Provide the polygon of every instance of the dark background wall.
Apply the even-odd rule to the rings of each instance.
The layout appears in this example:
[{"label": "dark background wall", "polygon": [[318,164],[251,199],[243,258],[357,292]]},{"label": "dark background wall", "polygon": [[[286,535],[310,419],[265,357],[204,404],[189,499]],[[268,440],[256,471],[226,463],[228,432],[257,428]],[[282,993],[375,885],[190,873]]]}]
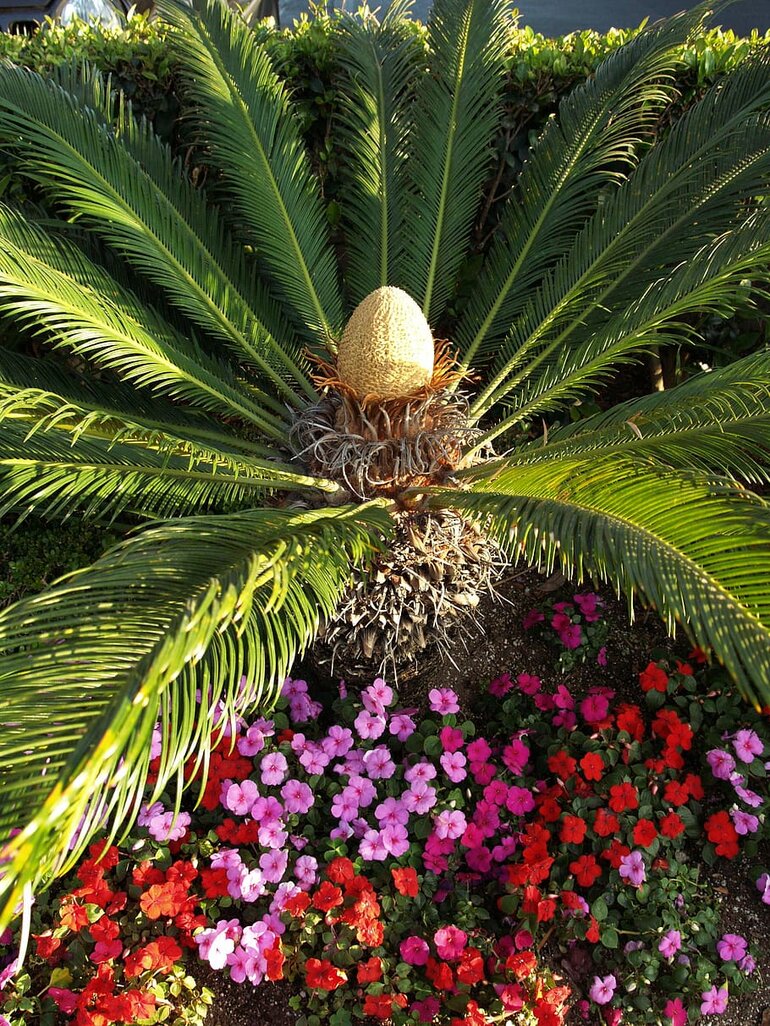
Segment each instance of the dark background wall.
[{"label": "dark background wall", "polygon": [[[537,31],[549,36],[563,35],[575,30],[590,28],[604,32],[611,27],[636,27],[646,16],[652,20],[675,13],[686,6],[693,6],[686,0],[520,0],[520,25],[530,25]],[[770,29],[770,0],[744,0],[731,6],[715,19],[715,23],[746,36],[753,27],[763,32]],[[280,0],[281,23],[287,27],[307,6],[306,0]],[[430,8],[430,0],[415,0],[414,16],[425,22]],[[346,6],[354,11],[358,0],[331,0],[330,6]],[[377,0],[370,0],[370,6],[377,8]]]}]

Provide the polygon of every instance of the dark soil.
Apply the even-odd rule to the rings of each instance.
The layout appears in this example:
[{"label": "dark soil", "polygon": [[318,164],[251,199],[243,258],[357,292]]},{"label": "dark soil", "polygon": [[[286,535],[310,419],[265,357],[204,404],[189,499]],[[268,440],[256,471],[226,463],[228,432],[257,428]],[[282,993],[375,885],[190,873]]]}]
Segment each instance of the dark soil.
[{"label": "dark soil", "polygon": [[[490,680],[504,672],[538,674],[547,688],[563,682],[577,698],[595,683],[613,687],[622,699],[639,702],[638,674],[648,662],[653,649],[664,647],[686,656],[690,646],[685,638],[671,639],[656,614],[635,608],[634,625],[629,626],[628,606],[602,590],[610,630],[607,645],[608,665],[604,668],[583,664],[563,675],[555,666],[555,648],[535,632],[523,632],[521,625],[524,615],[537,602],[566,584],[560,574],[547,579],[529,570],[511,570],[503,583],[497,599],[487,598],[481,602],[475,627],[448,657],[428,659],[418,668],[397,681],[401,705],[426,707],[428,691],[437,686],[456,689],[465,712],[472,709],[476,695]],[[761,905],[752,883],[747,879],[748,865],[740,859],[711,868],[702,866],[702,879],[712,887],[713,900],[721,906],[723,932],[743,933],[760,952],[756,974],[757,990],[743,997],[732,997],[725,1015],[700,1019],[702,1025],[719,1022],[722,1026],[770,1026],[770,911]],[[295,1026],[295,1019],[286,1004],[291,991],[283,983],[256,987],[234,984],[222,973],[213,972],[200,962],[191,968],[197,980],[216,994],[206,1026]],[[308,664],[294,670],[297,676],[318,677]],[[770,864],[770,844],[759,858]],[[554,969],[560,971],[558,952],[553,952]]]}]

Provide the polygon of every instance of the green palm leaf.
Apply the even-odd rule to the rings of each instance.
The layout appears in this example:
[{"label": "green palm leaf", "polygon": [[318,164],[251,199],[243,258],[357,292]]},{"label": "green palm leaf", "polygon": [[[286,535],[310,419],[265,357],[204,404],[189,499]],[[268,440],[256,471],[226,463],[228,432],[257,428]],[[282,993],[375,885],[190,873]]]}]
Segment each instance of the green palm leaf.
[{"label": "green palm leaf", "polygon": [[548,269],[559,260],[584,222],[596,209],[599,197],[608,186],[623,180],[624,172],[636,162],[639,142],[650,137],[663,106],[671,99],[671,79],[682,59],[675,51],[720,5],[701,5],[644,31],[604,61],[589,81],[577,88],[561,102],[557,119],[549,122],[524,167],[515,191],[506,204],[499,228],[469,302],[454,332],[466,368],[494,354],[509,328]]},{"label": "green palm leaf", "polygon": [[342,303],[324,210],[283,84],[279,81],[267,54],[247,25],[221,0],[192,0],[191,6],[164,0],[161,13],[172,23],[172,42],[178,57],[180,70],[192,97],[199,108],[211,160],[222,174],[227,204],[232,209],[240,227],[255,244],[259,260],[290,309],[305,326],[311,342],[318,333],[331,345],[342,324]]},{"label": "green palm leaf", "polygon": [[612,581],[630,597],[637,591],[666,619],[671,630],[678,620],[699,645],[713,649],[736,679],[742,692],[756,703],[770,699],[770,596],[766,584],[770,570],[770,510],[765,502],[729,482],[693,472],[679,474],[623,454],[574,456],[535,465],[507,464],[505,460],[477,471],[470,491],[431,490],[427,497],[428,505],[448,505],[475,516],[517,557],[551,568],[558,563],[567,575],[581,578],[586,570]]},{"label": "green palm leaf", "polygon": [[406,215],[410,236],[404,258],[403,279],[390,283],[401,285],[418,301],[430,323],[437,323],[453,290],[494,155],[492,144],[502,118],[501,99],[507,35],[512,21],[508,0],[467,0],[462,4],[449,0],[436,0],[431,9],[428,37],[430,53],[428,72],[419,85],[413,110],[407,170],[412,189]]},{"label": "green palm leaf", "polygon": [[[153,726],[163,712],[165,750],[158,791],[176,778],[187,758],[209,748],[217,702],[223,702],[225,720],[272,699],[295,654],[311,640],[321,616],[332,611],[354,568],[363,566],[390,529],[390,517],[379,503],[292,515],[277,511],[253,511],[217,518],[192,518],[147,529],[109,552],[92,567],[68,576],[41,595],[24,600],[0,614],[0,780],[4,797],[0,813],[0,837],[19,825],[23,828],[3,849],[2,920],[10,918],[26,882],[36,882],[73,864],[97,830],[120,831],[135,812],[146,777]],[[30,736],[46,737],[46,744],[30,749]],[[196,688],[202,689],[200,707],[195,703]]]},{"label": "green palm leaf", "polygon": [[[78,82],[70,67],[58,75],[66,89],[54,79],[45,79],[22,68],[0,66],[0,135],[21,157],[25,173],[45,186],[54,197],[120,253],[141,273],[163,288],[170,301],[206,331],[232,349],[238,357],[254,364],[292,402],[296,401],[282,374],[312,395],[312,386],[291,358],[292,346],[287,325],[263,284],[248,282],[242,256],[225,234],[216,211],[182,173],[180,167],[146,123],[138,124],[124,108],[114,131],[109,117],[116,106],[109,90],[93,71]],[[282,338],[283,347],[276,344],[274,337]]]},{"label": "green palm leaf", "polygon": [[770,116],[759,112],[770,103],[770,59],[762,57],[748,62],[680,120],[666,139],[648,153],[628,182],[615,192],[581,231],[570,250],[531,299],[493,364],[494,378],[473,405],[476,417],[526,381],[525,394],[548,366],[639,298],[651,284],[698,253],[707,238],[720,235],[740,221],[741,206],[764,188],[770,172]]},{"label": "green palm leaf", "polygon": [[13,314],[17,322],[32,324],[58,345],[112,370],[134,385],[183,400],[223,416],[237,416],[259,427],[268,437],[283,441],[287,436],[287,425],[257,403],[237,383],[229,368],[206,354],[189,338],[183,338],[173,327],[141,303],[75,247],[53,235],[48,235],[8,208],[0,205],[0,312]]},{"label": "green palm leaf", "polygon": [[404,156],[408,127],[407,110],[423,51],[413,34],[409,33],[402,21],[412,0],[400,0],[390,5],[381,24],[371,15],[362,20],[344,16],[340,25],[341,41],[340,60],[346,75],[340,84],[339,139],[344,156],[341,162],[342,194],[342,223],[346,244],[346,285],[351,305],[356,305],[370,292],[399,278],[399,268],[407,243],[404,216],[406,189]]}]

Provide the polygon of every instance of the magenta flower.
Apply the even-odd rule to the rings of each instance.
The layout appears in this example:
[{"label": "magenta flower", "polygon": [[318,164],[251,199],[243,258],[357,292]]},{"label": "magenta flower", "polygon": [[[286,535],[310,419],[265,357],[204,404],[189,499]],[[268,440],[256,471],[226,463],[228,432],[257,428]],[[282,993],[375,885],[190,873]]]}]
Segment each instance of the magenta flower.
[{"label": "magenta flower", "polygon": [[489,691],[493,696],[502,698],[514,687],[509,673],[504,673],[491,681],[489,685]]},{"label": "magenta flower", "polygon": [[429,691],[428,697],[431,711],[439,713],[443,716],[455,714],[459,711],[459,704],[457,695],[451,688],[442,688],[438,689],[434,688]]},{"label": "magenta flower", "polygon": [[681,933],[677,930],[672,929],[663,935],[658,945],[658,949],[664,957],[669,958],[674,956],[681,949]]},{"label": "magenta flower", "polygon": [[709,990],[702,993],[701,1014],[705,1015],[718,1014],[723,1014],[726,1009],[728,1002],[728,991],[726,985],[719,988],[712,986]]},{"label": "magenta flower", "polygon": [[439,839],[456,839],[462,836],[467,826],[467,822],[464,814],[459,810],[451,810],[447,809],[440,812],[436,818],[435,823],[435,833]]},{"label": "magenta flower", "polygon": [[457,783],[466,778],[467,774],[465,767],[467,761],[465,755],[461,752],[457,751],[455,752],[443,752],[440,758],[440,763],[446,775],[452,782]]},{"label": "magenta flower", "polygon": [[439,733],[439,738],[445,752],[449,753],[453,753],[459,750],[464,745],[464,737],[462,731],[456,727],[444,726]]},{"label": "magenta flower", "polygon": [[668,1000],[663,1009],[663,1014],[671,1020],[672,1026],[685,1026],[688,1021],[688,1013],[680,998]]},{"label": "magenta flower", "polygon": [[713,749],[708,752],[706,757],[714,777],[718,779],[726,780],[730,780],[731,775],[735,768],[735,761],[733,757],[729,752],[719,749]]},{"label": "magenta flower", "polygon": [[617,981],[614,975],[610,974],[602,978],[595,976],[592,985],[589,990],[589,996],[596,1004],[603,1005],[608,1004],[613,998],[617,985]]},{"label": "magenta flower", "polygon": [[749,729],[742,729],[737,732],[733,741],[733,747],[739,759],[743,762],[748,764],[752,762],[755,756],[761,756],[764,750],[764,744],[756,732]]},{"label": "magenta flower", "polygon": [[537,624],[546,620],[544,615],[539,609],[531,609],[525,616],[522,622],[523,630],[529,630]]},{"label": "magenta flower", "polygon": [[576,649],[581,645],[583,638],[581,627],[577,624],[570,624],[559,632],[559,637],[562,643],[567,649],[572,650]]},{"label": "magenta flower", "polygon": [[723,961],[739,961],[746,955],[747,949],[747,940],[743,936],[730,933],[725,933],[717,944],[717,952]]},{"label": "magenta flower", "polygon": [[478,846],[468,850],[466,854],[466,860],[469,868],[475,872],[482,873],[486,873],[490,871],[493,859],[492,852],[485,846]]},{"label": "magenta flower", "polygon": [[399,949],[402,960],[409,965],[418,966],[426,965],[430,954],[430,949],[428,943],[422,938],[414,935],[407,938],[401,942]]},{"label": "magenta flower", "polygon": [[620,859],[619,875],[634,886],[637,887],[644,883],[646,876],[646,870],[642,854],[635,850]]},{"label": "magenta flower", "polygon": [[517,816],[522,816],[535,808],[535,800],[530,790],[526,788],[514,785],[509,788],[506,800],[506,808],[513,814]]},{"label": "magenta flower", "polygon": [[517,686],[520,691],[528,696],[532,696],[539,692],[541,687],[541,679],[533,674],[522,673],[517,676]]},{"label": "magenta flower", "polygon": [[440,1011],[440,1003],[438,999],[432,996],[418,1001],[413,1001],[410,1007],[410,1013],[416,1014],[420,1023],[432,1023]]},{"label": "magenta flower", "polygon": [[574,602],[587,622],[594,622],[600,619],[601,615],[601,610],[604,604],[597,594],[589,592],[590,593],[575,594],[573,597]]},{"label": "magenta flower", "polygon": [[412,717],[406,714],[401,713],[393,716],[390,721],[389,728],[390,733],[402,742],[406,741],[416,730],[416,724]]},{"label": "magenta flower", "polygon": [[451,925],[437,929],[434,935],[434,942],[438,954],[441,959],[448,961],[456,960],[460,958],[467,942],[467,935],[463,930]]},{"label": "magenta flower", "polygon": [[503,781],[494,780],[484,788],[484,797],[485,801],[493,805],[500,805],[504,804],[507,795],[508,787]]},{"label": "magenta flower", "polygon": [[597,654],[597,664],[602,667],[606,667],[608,663],[607,650],[606,646],[602,646],[599,650]]},{"label": "magenta flower", "polygon": [[607,715],[609,707],[609,703],[607,697],[601,694],[590,694],[580,703],[580,712],[587,723],[596,723],[605,719]]},{"label": "magenta flower", "polygon": [[503,752],[503,761],[505,765],[515,777],[522,775],[530,757],[530,749],[519,739],[513,739],[510,745],[506,746]]},{"label": "magenta flower", "polygon": [[470,762],[474,762],[485,763],[492,757],[492,750],[487,741],[483,738],[479,738],[468,744],[466,751],[467,756]]},{"label": "magenta flower", "polygon": [[[47,991],[47,996],[53,1000],[61,1012],[67,1015],[72,1015],[78,1007],[80,996],[74,992],[65,988],[49,987]],[[2,1026],[2,1018],[0,1018],[0,1026]]]}]

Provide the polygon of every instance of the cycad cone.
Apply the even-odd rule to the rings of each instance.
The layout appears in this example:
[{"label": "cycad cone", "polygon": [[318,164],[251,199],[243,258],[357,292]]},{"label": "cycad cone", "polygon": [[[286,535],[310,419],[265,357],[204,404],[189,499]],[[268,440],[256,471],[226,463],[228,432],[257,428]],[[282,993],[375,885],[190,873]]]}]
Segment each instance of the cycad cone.
[{"label": "cycad cone", "polygon": [[371,293],[357,306],[344,330],[338,349],[337,370],[340,380],[354,390],[359,397],[374,395],[384,400],[412,396],[432,380],[434,361],[434,343],[431,330],[418,304],[404,290],[385,285]]}]

